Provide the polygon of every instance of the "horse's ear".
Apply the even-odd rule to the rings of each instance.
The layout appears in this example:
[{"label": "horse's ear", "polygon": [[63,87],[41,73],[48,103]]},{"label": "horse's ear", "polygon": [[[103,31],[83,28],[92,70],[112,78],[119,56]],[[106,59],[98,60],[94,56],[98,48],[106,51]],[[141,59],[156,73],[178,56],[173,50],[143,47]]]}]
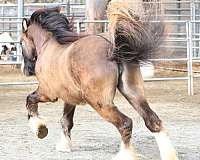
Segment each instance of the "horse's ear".
[{"label": "horse's ear", "polygon": [[28,27],[29,23],[28,25],[28,20],[25,18],[23,18],[22,23],[22,29],[23,33],[27,31]]}]

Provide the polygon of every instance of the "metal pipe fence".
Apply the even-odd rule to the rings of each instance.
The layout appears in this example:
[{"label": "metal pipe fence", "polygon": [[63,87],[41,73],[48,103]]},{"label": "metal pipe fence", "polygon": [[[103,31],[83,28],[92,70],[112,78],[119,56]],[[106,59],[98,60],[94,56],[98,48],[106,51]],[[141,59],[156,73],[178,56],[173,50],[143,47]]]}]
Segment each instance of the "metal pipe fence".
[{"label": "metal pipe fence", "polygon": [[[187,50],[187,54],[186,57],[182,58],[167,58],[151,59],[150,61],[158,62],[159,61],[179,61],[186,62],[187,64],[187,69],[188,73],[187,76],[183,77],[167,77],[153,78],[143,79],[146,81],[162,81],[181,80],[187,80],[188,86],[188,93],[189,95],[193,95],[193,78],[192,61],[193,61],[192,54],[192,42],[191,23],[193,22],[189,21],[182,21],[178,23],[182,23],[186,26],[186,34],[185,32],[186,38],[179,39],[178,37],[176,40],[176,38],[169,40],[165,40],[167,41],[178,42],[183,41],[187,42],[187,46],[185,49]],[[102,21],[104,20],[98,21],[80,21],[78,20],[75,22],[78,34],[80,31],[81,33],[81,24],[92,23],[108,23],[108,21]],[[22,82],[17,82],[11,83],[7,82],[9,83],[0,83],[0,85],[13,85],[22,84],[24,83]],[[20,64],[20,62],[15,62],[17,63],[12,62],[8,63],[10,62],[5,63],[5,62],[1,64]],[[177,23],[176,21],[165,21],[165,23]],[[36,82],[29,82],[28,84],[36,84]],[[26,81],[24,84],[27,84]]]},{"label": "metal pipe fence", "polygon": [[[190,11],[190,14],[180,15],[179,14],[173,15],[165,14],[166,17],[170,17],[169,19],[176,17],[182,17],[178,20],[164,20],[163,22],[173,28],[176,28],[175,31],[167,33],[168,38],[164,41],[169,44],[164,44],[162,47],[169,50],[175,50],[178,52],[182,53],[182,57],[168,57],[153,59],[150,61],[157,62],[175,62],[173,61],[185,63],[187,66],[187,75],[180,77],[167,77],[149,78],[144,81],[164,81],[179,80],[183,80],[187,81],[188,91],[188,95],[194,95],[194,85],[193,87],[194,78],[199,77],[199,75],[193,75],[193,63],[200,62],[200,33],[197,29],[198,25],[200,26],[200,20],[199,22],[200,13],[196,14],[197,11],[196,4],[200,4],[200,1],[175,1],[177,2],[171,1],[166,1],[162,4],[185,4],[189,5],[189,8],[178,9],[176,10],[183,11]],[[57,3],[55,4],[37,3],[39,4],[24,4],[24,9],[26,12],[26,8],[37,7],[42,8],[40,7],[55,6],[60,5],[67,8],[67,7],[85,10],[85,4],[70,4],[71,6],[68,4]],[[107,29],[108,20],[104,20],[92,21],[76,19],[74,23],[77,33],[84,31],[86,24],[91,23],[105,23],[105,32]],[[20,24],[23,17],[28,17],[29,15],[25,12],[24,16],[14,17],[15,16],[8,17],[8,16],[2,18],[0,13],[0,25],[8,23],[13,24]],[[0,86],[9,85],[26,85],[37,84],[37,82],[5,82],[0,84]],[[5,61],[7,62],[0,61],[0,64],[4,65],[8,64],[12,65],[17,64],[21,64],[21,55],[19,52],[16,56],[17,56],[18,61]],[[20,28],[15,29],[7,29],[11,32],[15,32],[20,33]],[[2,5],[0,3],[0,7],[16,7],[16,5],[6,5],[8,4]],[[69,9],[66,9],[62,12],[69,16],[71,16]],[[17,44],[19,44],[19,38],[14,41]],[[189,17],[191,18],[183,21],[184,17]],[[169,10],[177,9],[172,6]],[[81,12],[83,14],[82,19],[85,14]],[[147,4],[152,3],[151,1]],[[157,1],[153,3],[158,3]],[[12,21],[9,20],[12,19]]]}]

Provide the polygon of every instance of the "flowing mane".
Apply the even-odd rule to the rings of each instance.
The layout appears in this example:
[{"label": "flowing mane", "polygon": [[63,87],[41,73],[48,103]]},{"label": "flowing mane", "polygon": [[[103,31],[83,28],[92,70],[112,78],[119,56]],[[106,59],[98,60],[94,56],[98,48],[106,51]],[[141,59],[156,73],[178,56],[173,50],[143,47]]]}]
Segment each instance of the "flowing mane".
[{"label": "flowing mane", "polygon": [[58,11],[47,10],[43,9],[45,10],[38,10],[33,13],[30,19],[29,23],[32,24],[36,24],[40,26],[45,30],[52,33],[52,35],[59,44],[66,44],[78,40],[80,37],[77,33],[73,32],[73,22],[69,22],[69,21],[65,15],[57,12]]}]

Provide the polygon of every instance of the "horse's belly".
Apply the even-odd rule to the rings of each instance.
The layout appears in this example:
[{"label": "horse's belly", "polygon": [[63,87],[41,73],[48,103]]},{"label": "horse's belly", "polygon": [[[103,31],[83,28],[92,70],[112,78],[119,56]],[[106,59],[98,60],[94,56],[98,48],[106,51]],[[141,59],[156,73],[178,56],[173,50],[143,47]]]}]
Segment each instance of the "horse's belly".
[{"label": "horse's belly", "polygon": [[70,84],[66,79],[66,83],[62,83],[60,79],[56,79],[52,76],[51,78],[42,76],[40,76],[39,81],[39,85],[43,92],[49,99],[54,100],[58,98],[63,100],[63,101],[67,103],[76,105],[77,104],[83,103],[83,100],[80,91],[72,84]]},{"label": "horse's belly", "polygon": [[59,97],[57,97],[63,100],[63,101],[70,104],[74,104],[75,105],[84,103],[84,101],[81,96],[79,92],[71,91],[69,91],[69,90],[65,88],[61,88],[59,92]]}]

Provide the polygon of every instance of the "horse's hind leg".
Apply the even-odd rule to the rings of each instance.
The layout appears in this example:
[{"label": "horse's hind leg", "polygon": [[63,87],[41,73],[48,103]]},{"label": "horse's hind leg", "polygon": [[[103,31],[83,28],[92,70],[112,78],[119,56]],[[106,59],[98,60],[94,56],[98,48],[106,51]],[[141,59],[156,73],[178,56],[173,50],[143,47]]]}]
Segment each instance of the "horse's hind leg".
[{"label": "horse's hind leg", "polygon": [[176,153],[171,143],[165,130],[164,129],[162,122],[156,114],[149,106],[144,96],[143,84],[143,80],[141,75],[139,66],[132,65],[130,64],[125,64],[127,65],[123,65],[123,71],[118,84],[118,88],[119,90],[125,97],[129,102],[142,117],[144,120],[146,127],[152,132],[153,132],[160,150],[160,152],[162,160],[176,160],[178,159],[176,155]]},{"label": "horse's hind leg", "polygon": [[116,87],[115,82],[110,82],[112,75],[109,76],[101,76],[102,79],[98,81],[94,80],[90,81],[92,82],[87,82],[89,83],[89,87],[87,89],[88,95],[86,92],[85,98],[88,103],[89,104],[107,121],[111,123],[117,128],[121,135],[122,142],[120,151],[115,158],[115,160],[136,160],[133,148],[130,141],[132,134],[132,120],[128,117],[119,111],[117,107],[113,104],[113,100],[115,93]]},{"label": "horse's hind leg", "polygon": [[65,103],[64,106],[63,116],[61,120],[61,124],[63,131],[61,133],[61,137],[60,141],[57,145],[56,148],[58,151],[65,152],[71,152],[71,130],[73,126],[73,118],[75,110],[75,105],[72,105]]},{"label": "horse's hind leg", "polygon": [[130,141],[132,134],[132,120],[128,117],[119,111],[115,105],[113,104],[108,104],[96,102],[97,103],[91,103],[92,107],[106,120],[111,123],[117,128],[121,135],[122,142],[121,143],[121,147],[120,151],[115,158],[115,160],[135,160],[136,158],[133,148]]}]

